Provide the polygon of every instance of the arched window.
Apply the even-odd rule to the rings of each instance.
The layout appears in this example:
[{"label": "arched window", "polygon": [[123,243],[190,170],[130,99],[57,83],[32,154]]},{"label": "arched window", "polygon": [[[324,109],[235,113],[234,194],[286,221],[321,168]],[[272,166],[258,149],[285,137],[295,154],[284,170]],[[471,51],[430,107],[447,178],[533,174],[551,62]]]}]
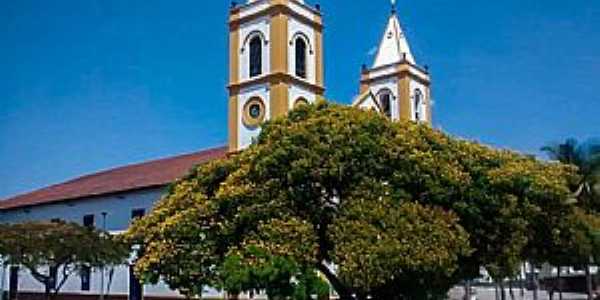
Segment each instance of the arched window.
[{"label": "arched window", "polygon": [[414,120],[418,122],[422,121],[424,117],[423,109],[424,103],[423,95],[421,91],[422,90],[417,89],[415,90],[414,101],[414,107],[413,105],[414,113]]},{"label": "arched window", "polygon": [[389,90],[385,89],[379,93],[378,100],[383,114],[389,118],[393,117],[392,116],[392,112],[391,108],[392,96],[391,92]]},{"label": "arched window", "polygon": [[250,77],[258,76],[262,74],[262,39],[258,36],[256,36],[251,39],[249,44],[250,50],[250,62],[249,66],[250,70],[249,71]]},{"label": "arched window", "polygon": [[297,37],[295,43],[295,62],[296,74],[298,77],[305,78],[307,77],[306,67],[307,57],[307,45],[303,38]]},{"label": "arched window", "polygon": [[294,103],[294,106],[292,107],[296,108],[303,105],[307,105],[309,104],[308,100],[303,97],[299,97]]}]

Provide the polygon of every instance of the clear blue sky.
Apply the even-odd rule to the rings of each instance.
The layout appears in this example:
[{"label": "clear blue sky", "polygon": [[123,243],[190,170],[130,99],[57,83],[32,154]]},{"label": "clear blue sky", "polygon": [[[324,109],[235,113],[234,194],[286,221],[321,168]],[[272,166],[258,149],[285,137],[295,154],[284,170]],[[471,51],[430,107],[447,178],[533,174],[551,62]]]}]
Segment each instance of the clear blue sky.
[{"label": "clear blue sky", "polygon": [[[227,14],[230,1],[166,0],[71,0],[49,1],[27,0],[0,0],[0,194],[0,198],[28,191],[84,174],[126,164],[193,151],[226,143]],[[418,62],[432,67],[435,125],[450,133],[494,145],[536,154],[541,145],[573,136],[583,138],[600,135],[600,0],[509,0],[495,1],[451,0],[398,0],[399,14]],[[322,0],[325,25],[325,57],[327,97],[348,104],[357,91],[360,65],[372,61],[369,51],[379,42],[389,11],[389,0]]]}]

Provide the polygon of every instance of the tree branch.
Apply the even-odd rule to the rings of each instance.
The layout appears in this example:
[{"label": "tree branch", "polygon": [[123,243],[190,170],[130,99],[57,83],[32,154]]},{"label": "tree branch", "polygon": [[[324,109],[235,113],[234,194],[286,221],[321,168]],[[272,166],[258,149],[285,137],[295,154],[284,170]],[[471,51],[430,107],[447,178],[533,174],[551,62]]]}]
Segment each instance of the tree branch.
[{"label": "tree branch", "polygon": [[342,283],[339,279],[326,265],[322,263],[317,263],[316,267],[328,280],[340,297],[340,300],[351,300],[355,298],[353,298],[351,290]]},{"label": "tree branch", "polygon": [[69,262],[68,264],[65,264],[63,268],[62,276],[60,284],[57,285],[54,290],[54,294],[57,295],[71,274],[70,269],[68,266]]},{"label": "tree branch", "polygon": [[50,278],[50,276],[47,276],[41,273],[35,268],[28,265],[24,265],[30,272],[31,274],[34,278],[35,279],[46,286]]}]

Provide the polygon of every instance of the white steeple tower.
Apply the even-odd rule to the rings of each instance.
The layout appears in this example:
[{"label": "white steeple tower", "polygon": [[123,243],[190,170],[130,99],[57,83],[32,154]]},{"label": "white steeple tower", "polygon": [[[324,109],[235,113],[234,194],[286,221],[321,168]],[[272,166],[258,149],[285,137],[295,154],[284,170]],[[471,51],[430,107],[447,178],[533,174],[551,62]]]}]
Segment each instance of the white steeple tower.
[{"label": "white steeple tower", "polygon": [[400,25],[395,8],[395,1],[392,0],[392,12],[389,18],[387,26],[378,48],[377,55],[373,66],[374,68],[399,62],[405,58],[409,62],[415,65],[415,61],[404,33]]},{"label": "white steeple tower", "polygon": [[430,84],[430,77],[427,69],[419,66],[412,55],[408,42],[399,22],[395,6],[395,0],[391,0],[392,8],[383,37],[380,43],[374,63],[370,69],[364,65],[361,76],[360,94],[355,100],[353,105],[363,108],[374,109],[396,121],[412,121],[431,124],[432,120]]}]

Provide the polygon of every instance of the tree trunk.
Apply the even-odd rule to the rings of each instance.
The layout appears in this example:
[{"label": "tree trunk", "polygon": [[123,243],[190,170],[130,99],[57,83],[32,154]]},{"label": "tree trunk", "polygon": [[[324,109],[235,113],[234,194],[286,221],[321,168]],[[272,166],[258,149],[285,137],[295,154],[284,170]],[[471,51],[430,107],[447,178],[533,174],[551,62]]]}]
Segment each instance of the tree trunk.
[{"label": "tree trunk", "polygon": [[46,300],[52,300],[52,295],[50,287],[48,282],[44,283],[45,288],[44,292],[44,296]]},{"label": "tree trunk", "polygon": [[352,292],[338,279],[336,275],[331,272],[328,267],[321,263],[317,263],[317,268],[321,273],[325,275],[331,285],[338,294],[340,300],[353,300]]},{"label": "tree trunk", "polygon": [[525,297],[525,290],[526,274],[527,270],[526,265],[526,263],[523,263],[522,266],[521,271],[519,275],[520,279],[520,293],[521,299],[524,299]]},{"label": "tree trunk", "polygon": [[532,279],[533,291],[533,300],[538,300],[538,292],[539,286],[537,278],[535,271],[535,267],[533,262],[530,262],[530,267]]},{"label": "tree trunk", "polygon": [[504,285],[504,284],[501,280],[500,284],[500,288],[501,294],[500,292],[501,298],[501,300],[506,300],[506,293]]},{"label": "tree trunk", "polygon": [[495,286],[495,298],[496,300],[500,300],[499,289],[497,281],[494,286]]},{"label": "tree trunk", "polygon": [[593,286],[591,272],[590,268],[590,264],[589,263],[585,265],[585,266],[587,293],[588,300],[593,300]]},{"label": "tree trunk", "polygon": [[238,300],[239,298],[239,294],[235,294],[227,293],[227,297],[225,297],[229,300]]},{"label": "tree trunk", "polygon": [[509,280],[509,291],[511,299],[511,300],[515,300],[515,296],[513,288],[513,281],[511,280]]},{"label": "tree trunk", "polygon": [[470,280],[467,280],[465,283],[464,290],[465,288],[465,294],[464,299],[466,300],[470,300],[471,298],[471,285]]},{"label": "tree trunk", "polygon": [[558,266],[560,267],[557,267],[557,286],[559,293],[559,300],[563,300],[562,284],[561,279],[561,271],[562,267]]}]

